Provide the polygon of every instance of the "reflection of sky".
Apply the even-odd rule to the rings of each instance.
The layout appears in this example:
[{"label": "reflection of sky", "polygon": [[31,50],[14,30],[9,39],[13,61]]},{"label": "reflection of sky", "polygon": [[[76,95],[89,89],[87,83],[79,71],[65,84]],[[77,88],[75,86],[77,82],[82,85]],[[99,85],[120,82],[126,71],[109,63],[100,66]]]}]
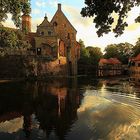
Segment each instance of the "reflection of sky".
[{"label": "reflection of sky", "polygon": [[15,132],[23,127],[23,117],[18,117],[20,118],[14,118],[13,120],[2,122],[0,124],[0,132],[6,132],[11,133]]},{"label": "reflection of sky", "polygon": [[75,124],[74,123],[71,129],[71,130],[68,134],[67,139],[69,140],[73,139],[88,140],[95,140],[99,139],[112,140],[119,140],[117,139],[129,140],[140,139],[140,112],[139,108],[140,100],[137,104],[135,98],[132,98],[128,96],[120,96],[119,93],[114,94],[106,88],[105,84],[104,83],[102,87],[99,91],[93,90],[86,90],[82,103],[80,107],[77,112],[78,114],[78,119]]}]

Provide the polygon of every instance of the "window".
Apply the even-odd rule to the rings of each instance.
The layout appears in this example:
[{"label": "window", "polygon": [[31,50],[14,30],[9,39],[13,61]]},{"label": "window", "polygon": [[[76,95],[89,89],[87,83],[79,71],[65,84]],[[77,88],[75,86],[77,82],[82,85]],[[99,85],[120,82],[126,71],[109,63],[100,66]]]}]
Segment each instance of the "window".
[{"label": "window", "polygon": [[59,61],[59,65],[61,63],[60,59]]},{"label": "window", "polygon": [[51,35],[53,33],[50,31],[48,31],[48,35]]},{"label": "window", "polygon": [[41,55],[41,48],[37,48],[37,55]]},{"label": "window", "polygon": [[58,25],[56,21],[55,23],[54,21],[53,26],[57,26]]},{"label": "window", "polygon": [[44,32],[42,31],[38,33],[41,35],[44,35]]},{"label": "window", "polygon": [[68,33],[67,39],[70,39],[70,33]]},{"label": "window", "polygon": [[66,24],[62,24],[64,25],[62,26],[66,28]]}]

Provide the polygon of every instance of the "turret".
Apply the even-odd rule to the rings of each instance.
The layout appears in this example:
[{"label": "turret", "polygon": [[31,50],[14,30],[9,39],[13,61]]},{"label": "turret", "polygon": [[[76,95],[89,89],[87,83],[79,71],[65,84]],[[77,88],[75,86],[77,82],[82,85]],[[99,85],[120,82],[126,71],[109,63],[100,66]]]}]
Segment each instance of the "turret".
[{"label": "turret", "polygon": [[32,16],[23,14],[22,17],[22,31],[26,33],[31,32],[31,17]]}]

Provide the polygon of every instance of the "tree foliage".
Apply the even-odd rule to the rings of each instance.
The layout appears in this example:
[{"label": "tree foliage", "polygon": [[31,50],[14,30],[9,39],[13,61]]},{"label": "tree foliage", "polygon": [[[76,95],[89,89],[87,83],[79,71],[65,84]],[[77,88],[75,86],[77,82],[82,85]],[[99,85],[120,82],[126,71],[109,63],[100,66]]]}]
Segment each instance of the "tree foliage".
[{"label": "tree foliage", "polygon": [[90,64],[97,65],[98,65],[98,61],[99,63],[100,57],[101,59],[103,55],[100,48],[98,47],[92,47],[90,46],[85,49],[88,51],[89,55],[89,60]]},{"label": "tree foliage", "polygon": [[83,61],[81,62],[86,63],[88,59],[89,55],[89,54],[85,47],[84,40],[83,42],[80,38],[79,43],[81,47],[80,48],[80,61]]},{"label": "tree foliage", "polygon": [[[97,33],[99,37],[103,35],[103,33],[108,33],[111,31],[112,25],[114,21],[114,17],[111,15],[114,13],[116,13],[118,16],[117,24],[113,30],[113,33],[114,31],[116,37],[122,34],[126,26],[128,26],[128,25],[125,20],[125,19],[128,15],[128,12],[135,6],[139,6],[140,4],[140,0],[85,0],[86,7],[82,8],[81,13],[82,16],[85,17],[94,17],[94,18],[93,22],[95,23],[95,27],[98,29]],[[136,22],[140,22],[140,16],[136,18]]]},{"label": "tree foliage", "polygon": [[0,56],[3,55],[4,55],[8,54],[12,52],[13,54],[17,53],[14,51],[22,52],[24,49],[24,51],[31,47],[29,44],[27,44],[23,41],[24,35],[20,30],[14,30],[9,28],[1,27],[0,28],[0,36],[1,34],[0,41]]},{"label": "tree foliage", "polygon": [[138,41],[137,41],[135,46],[134,46],[132,50],[133,54],[133,56],[137,56],[140,52],[140,38],[138,38]]},{"label": "tree foliage", "polygon": [[87,65],[98,65],[98,63],[100,59],[103,55],[103,53],[102,53],[100,48],[98,47],[94,47],[90,46],[86,47],[84,43],[84,40],[83,42],[80,38],[79,43],[81,47],[80,54],[81,52],[80,57],[80,58],[79,62],[84,64]]},{"label": "tree foliage", "polygon": [[31,11],[30,4],[30,0],[1,0],[0,5],[1,9],[0,7],[0,24],[3,20],[3,22],[9,17],[6,15],[10,13],[12,15],[12,19],[14,23],[16,26],[16,27],[20,27],[21,23],[20,16],[21,18],[21,13],[25,14],[29,14]]},{"label": "tree foliage", "polygon": [[131,56],[133,52],[132,51],[133,45],[129,43],[121,43],[119,44],[112,44],[107,46],[104,51],[105,51],[104,57],[107,58],[118,58],[123,64],[127,64],[128,62],[129,57]]}]

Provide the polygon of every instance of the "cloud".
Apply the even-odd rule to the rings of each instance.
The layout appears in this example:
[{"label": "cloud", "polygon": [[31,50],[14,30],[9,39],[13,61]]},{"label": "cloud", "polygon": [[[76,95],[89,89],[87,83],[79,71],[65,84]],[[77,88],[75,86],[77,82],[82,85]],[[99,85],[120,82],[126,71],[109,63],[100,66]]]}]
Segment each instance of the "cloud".
[{"label": "cloud", "polygon": [[32,14],[40,14],[42,12],[38,9],[33,9],[32,12]]},{"label": "cloud", "polygon": [[[126,20],[129,24],[128,28],[127,26],[126,28],[123,35],[117,38],[115,38],[113,33],[112,32],[106,35],[105,33],[104,36],[99,38],[98,37],[96,33],[97,29],[96,30],[95,25],[93,22],[93,18],[83,18],[80,13],[81,9],[76,6],[66,5],[68,4],[64,3],[62,5],[62,10],[77,31],[77,40],[82,39],[84,42],[86,46],[96,46],[101,47],[102,51],[104,50],[104,49],[108,44],[128,42],[134,45],[140,35],[140,23],[135,24],[134,19],[138,16],[139,12],[139,8],[135,8],[130,12],[128,17]],[[49,0],[47,1],[43,0],[39,0],[35,2],[36,8],[35,6],[31,14],[34,14],[32,20],[32,31],[36,31],[36,27],[42,22],[45,14],[45,10],[43,9],[49,8],[47,14],[50,22],[52,16],[52,10],[57,10],[57,6],[58,0],[53,0],[55,1]],[[11,27],[15,27],[13,22],[9,19],[11,19],[11,16],[7,16],[9,17],[4,24],[6,26]],[[117,15],[113,15],[116,17],[117,19]],[[40,15],[41,17],[38,16]]]},{"label": "cloud", "polygon": [[58,2],[58,0],[55,0],[51,1],[53,0],[48,0],[47,2],[44,0],[39,0],[35,2],[35,4],[36,6],[41,8],[42,7],[48,6],[55,7],[57,6]]},{"label": "cloud", "polygon": [[40,1],[36,1],[35,4],[37,7],[45,7],[47,3],[43,0],[38,0]]},{"label": "cloud", "polygon": [[56,8],[58,3],[58,1],[56,0],[52,0],[54,1],[50,0],[48,3],[49,5]]},{"label": "cloud", "polygon": [[140,27],[140,23],[132,23],[134,24],[130,24],[126,29],[127,31],[131,31],[138,30]]},{"label": "cloud", "polygon": [[83,18],[80,13],[80,9],[76,8],[72,6],[67,5],[63,5],[62,9],[63,8],[64,9],[64,13],[66,13],[70,18],[72,23],[74,24],[78,24],[82,25],[86,27],[92,24],[93,19],[91,18]]},{"label": "cloud", "polygon": [[[64,5],[62,8],[64,9],[64,13],[69,13],[67,14],[70,20],[70,21],[77,30],[77,39],[79,39],[81,38],[84,42],[86,46],[96,46],[101,47],[102,51],[103,51],[106,46],[110,44],[117,43],[115,44],[119,43],[128,42],[132,44],[136,44],[135,43],[140,35],[140,25],[138,22],[137,25],[134,21],[134,19],[138,16],[139,12],[139,9],[137,8],[132,9],[132,10],[129,14],[128,18],[126,20],[129,24],[129,25],[125,30],[123,35],[117,38],[116,38],[112,32],[108,34],[104,34],[103,37],[98,38],[97,33],[96,35],[97,28],[96,30],[95,25],[93,22],[93,18],[82,18],[80,14],[80,9],[78,9],[74,7],[68,5]],[[115,15],[113,16],[117,18],[117,15],[113,14]],[[115,21],[115,23],[113,25],[114,27],[117,21]]]}]

